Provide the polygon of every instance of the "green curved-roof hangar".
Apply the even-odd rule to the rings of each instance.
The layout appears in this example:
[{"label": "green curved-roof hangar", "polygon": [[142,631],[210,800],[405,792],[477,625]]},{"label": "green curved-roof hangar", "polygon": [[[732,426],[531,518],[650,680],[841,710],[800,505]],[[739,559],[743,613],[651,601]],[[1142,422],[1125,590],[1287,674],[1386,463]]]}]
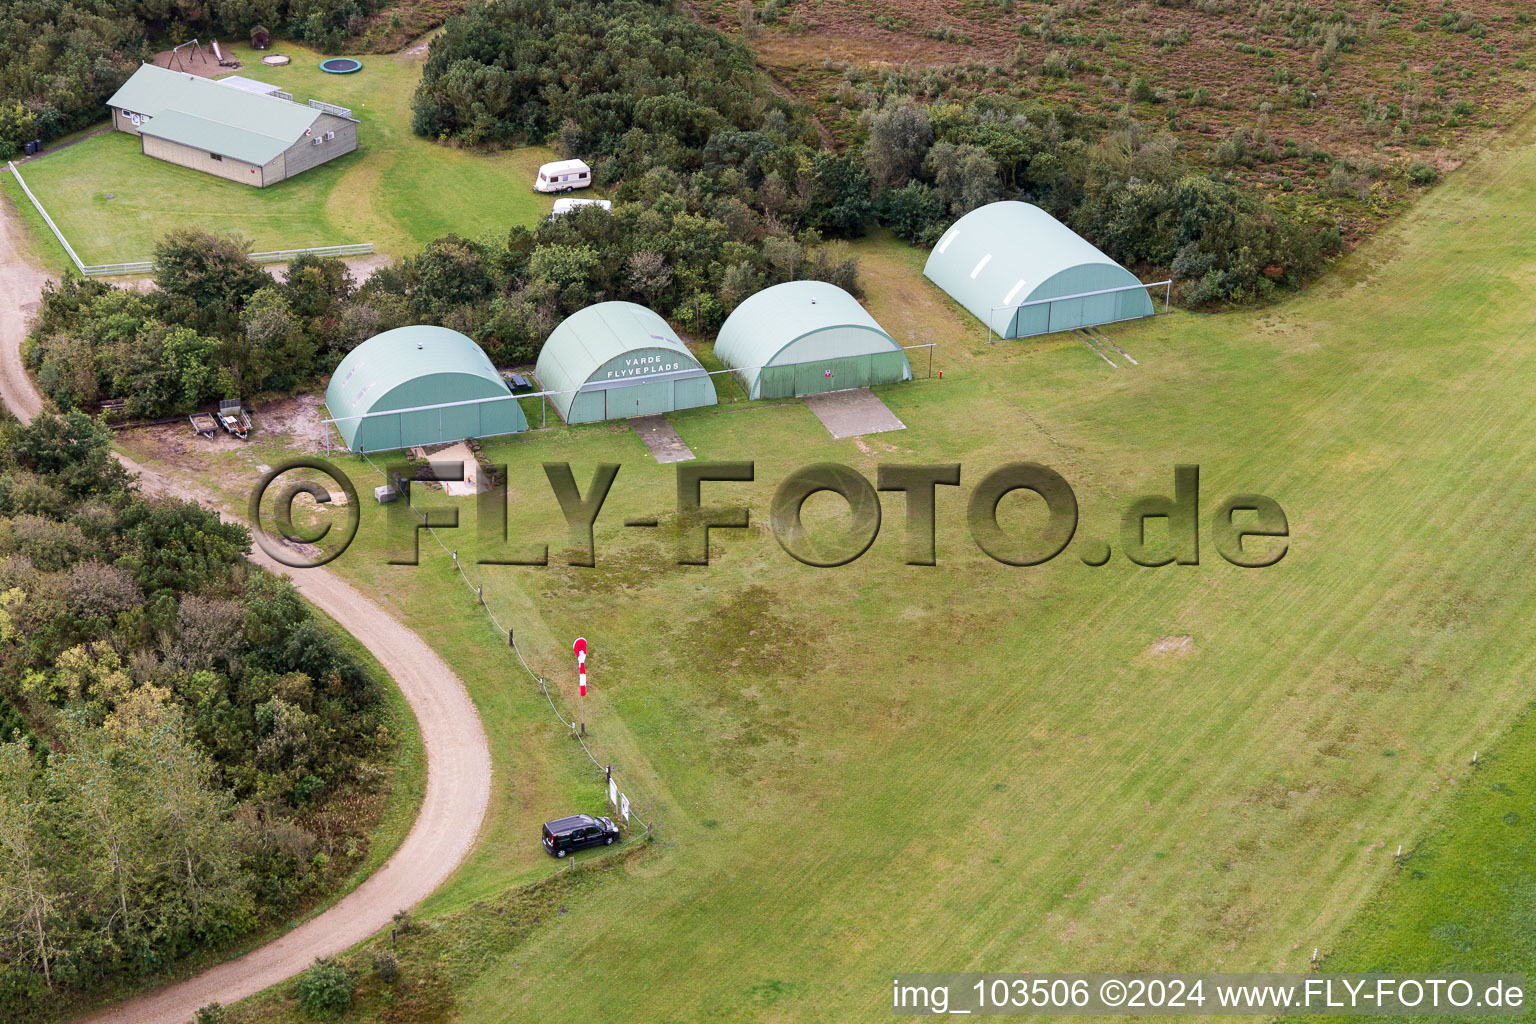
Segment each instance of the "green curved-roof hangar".
[{"label": "green curved-roof hangar", "polygon": [[334,372],[326,393],[326,404],[347,447],[353,451],[378,451],[524,431],[528,426],[524,414],[487,355],[472,339],[458,332],[437,326],[413,325],[384,332],[364,342],[345,357]]},{"label": "green curved-roof hangar", "polygon": [[610,301],[583,308],[565,319],[545,341],[534,370],[541,386],[564,421],[569,424],[633,417],[717,404],[716,390],[705,370],[662,317],[646,307],[624,301]]},{"label": "green curved-roof hangar", "polygon": [[906,354],[851,294],[832,284],[816,281],[796,281],[780,284],[754,294],[739,305],[725,321],[715,342],[715,354],[725,366],[734,370],[750,398],[775,398],[847,389],[912,379]]},{"label": "green curved-roof hangar", "polygon": [[923,274],[1003,338],[1021,337],[1153,315],[1152,301],[1135,276],[1045,211],[1026,202],[1006,201],[985,205],[963,216],[944,234],[928,258]]}]

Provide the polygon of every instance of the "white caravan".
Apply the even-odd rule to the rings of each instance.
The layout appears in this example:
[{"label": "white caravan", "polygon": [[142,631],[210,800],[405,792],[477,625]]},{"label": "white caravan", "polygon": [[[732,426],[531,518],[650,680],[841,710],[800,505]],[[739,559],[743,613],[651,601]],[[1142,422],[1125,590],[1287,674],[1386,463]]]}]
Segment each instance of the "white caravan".
[{"label": "white caravan", "polygon": [[545,163],[540,167],[534,189],[540,192],[565,192],[590,186],[592,182],[591,170],[584,161],[576,159]]}]

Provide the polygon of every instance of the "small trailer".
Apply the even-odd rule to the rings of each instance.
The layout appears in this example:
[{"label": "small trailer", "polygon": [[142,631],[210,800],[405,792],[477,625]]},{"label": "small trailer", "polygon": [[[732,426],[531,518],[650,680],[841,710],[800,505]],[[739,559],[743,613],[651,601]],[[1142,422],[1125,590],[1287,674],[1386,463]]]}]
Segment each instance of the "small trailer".
[{"label": "small trailer", "polygon": [[545,193],[569,191],[590,186],[593,182],[590,168],[584,161],[577,159],[551,162],[541,165],[534,187],[536,191]]},{"label": "small trailer", "polygon": [[200,412],[190,415],[189,419],[195,433],[210,440],[214,439],[219,427],[218,423],[211,413]]},{"label": "small trailer", "polygon": [[218,420],[224,430],[241,440],[247,440],[252,424],[242,405],[239,400],[222,400],[219,405]]}]

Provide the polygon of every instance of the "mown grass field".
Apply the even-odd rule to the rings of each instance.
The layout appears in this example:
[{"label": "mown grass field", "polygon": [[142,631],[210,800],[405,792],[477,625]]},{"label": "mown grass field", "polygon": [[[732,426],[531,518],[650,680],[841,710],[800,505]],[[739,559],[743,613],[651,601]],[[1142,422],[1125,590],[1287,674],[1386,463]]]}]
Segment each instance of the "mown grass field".
[{"label": "mown grass field", "polygon": [[[554,156],[541,146],[489,155],[441,146],[410,132],[410,102],[425,52],[365,56],[361,73],[333,76],[317,69],[325,55],[285,41],[271,50],[292,56],[292,64],[272,69],[260,64],[260,54],[242,45],[228,48],[244,62],[239,75],[279,85],[302,103],[311,97],[351,108],[360,121],[358,151],[262,190],[142,156],[138,138],[110,131],[19,166],[24,178],[85,263],[101,264],[149,259],[155,242],[170,229],[188,227],[239,232],[260,251],[372,241],[379,251],[401,256],[450,231],[471,237],[537,221],[548,213],[553,201],[530,190],[538,165]],[[52,248],[58,248],[8,175],[4,187]]]},{"label": "mown grass field", "polygon": [[[923,255],[881,238],[860,245],[871,311],[904,343],[936,340],[943,377],[880,391],[909,429],[836,442],[801,403],[743,404],[670,417],[700,459],[755,459],[756,483],[706,485],[706,502],[750,505],[753,529],[716,533],[710,568],[673,565],[666,529],[675,519],[675,481],[624,423],[561,429],[486,444],[493,461],[509,464],[512,537],[551,543],[550,567],[476,566],[472,507],[462,502],[459,557],[535,665],[575,701],[570,639],[592,642],[591,738],[661,841],[603,872],[579,872],[517,895],[509,889],[562,870],[536,846],[539,821],[602,801],[583,759],[430,539],[418,567],[389,566],[383,511],[366,498],[377,479],[360,459],[338,459],[364,492],[362,535],[336,567],[433,641],[461,674],[485,717],[498,767],[491,822],[474,857],[424,911],[435,928],[402,947],[403,980],[391,996],[369,981],[352,1019],[499,1022],[545,1015],[609,1021],[840,1021],[885,1019],[891,973],[908,970],[1303,970],[1316,946],[1338,967],[1459,965],[1514,970],[1528,953],[1529,875],[1501,871],[1508,858],[1529,858],[1529,726],[1509,730],[1530,704],[1533,535],[1527,528],[1536,461],[1536,310],[1528,300],[1536,275],[1536,116],[1527,118],[1304,297],[1259,313],[1172,316],[1109,330],[1143,365],[1113,371],[1076,341],[1057,338],[996,345],[919,276]],[[901,565],[904,505],[889,494],[877,543],[851,566],[814,570],[789,559],[766,528],[772,489],[793,469],[821,460],[848,463],[872,479],[880,462],[962,462],[962,488],[939,490],[938,566]],[[964,531],[964,500],[986,471],[1018,459],[1046,463],[1071,481],[1083,512],[1074,546],[1046,567],[1008,568],[982,557]],[[1135,495],[1170,492],[1176,463],[1201,465],[1202,564],[1146,570],[1123,558],[1117,517]],[[1254,490],[1277,499],[1290,517],[1290,553],[1271,569],[1239,570],[1216,556],[1208,516],[1225,496]],[[624,465],[597,525],[598,568],[560,565],[565,531],[540,463],[569,460],[582,487],[599,461]],[[239,494],[280,442],[245,452],[184,457],[199,479]],[[1485,873],[1472,891],[1435,869],[1431,850]],[[1403,879],[1392,853],[1422,844],[1426,879]],[[1002,514],[1012,529],[1039,523],[1038,510],[1010,497]],[[287,1020],[281,992],[247,1009],[246,1019]],[[1089,542],[1110,541],[1116,557],[1099,569],[1079,560]],[[1496,843],[1479,847],[1486,817],[1516,814]],[[814,520],[836,520],[832,498],[809,503]],[[661,516],[661,531],[622,527],[635,516]]]}]

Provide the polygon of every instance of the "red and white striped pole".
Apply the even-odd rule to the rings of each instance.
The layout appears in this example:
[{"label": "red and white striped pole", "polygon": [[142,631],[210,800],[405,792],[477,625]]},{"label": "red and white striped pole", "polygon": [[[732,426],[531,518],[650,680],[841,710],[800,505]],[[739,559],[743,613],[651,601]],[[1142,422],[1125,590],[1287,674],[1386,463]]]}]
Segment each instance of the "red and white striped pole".
[{"label": "red and white striped pole", "polygon": [[580,708],[580,730],[582,735],[586,735],[584,711],[584,700],[587,689],[586,664],[587,652],[587,641],[583,637],[578,637],[573,644],[573,652],[576,654],[579,680]]}]

